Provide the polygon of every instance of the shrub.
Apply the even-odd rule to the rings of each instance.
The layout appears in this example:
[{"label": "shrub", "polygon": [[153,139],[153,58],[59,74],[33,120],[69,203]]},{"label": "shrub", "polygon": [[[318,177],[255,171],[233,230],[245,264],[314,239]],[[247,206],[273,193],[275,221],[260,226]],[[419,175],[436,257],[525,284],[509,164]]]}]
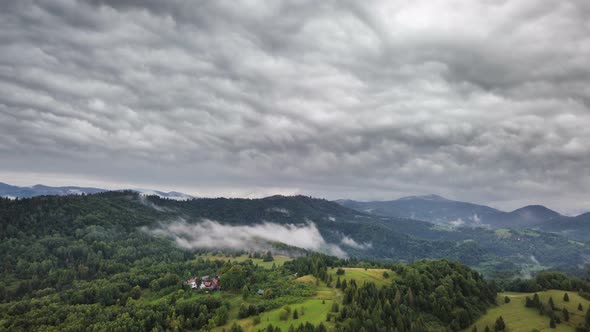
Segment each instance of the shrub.
[{"label": "shrub", "polygon": [[258,316],[254,316],[253,320],[253,324],[256,325],[260,324],[261,320],[261,317],[257,315]]}]

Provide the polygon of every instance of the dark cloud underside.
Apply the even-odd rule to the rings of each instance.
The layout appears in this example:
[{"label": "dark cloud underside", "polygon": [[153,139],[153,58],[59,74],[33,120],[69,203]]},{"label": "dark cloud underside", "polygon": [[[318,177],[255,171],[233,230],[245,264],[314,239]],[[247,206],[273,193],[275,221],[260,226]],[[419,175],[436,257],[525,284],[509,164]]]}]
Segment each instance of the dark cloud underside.
[{"label": "dark cloud underside", "polygon": [[91,179],[98,185],[122,183],[184,190],[203,195],[264,195],[278,192],[311,194],[330,198],[385,199],[407,194],[434,193],[510,207],[537,201],[567,211],[590,208],[590,92],[590,6],[582,1],[288,1],[122,1],[26,0],[0,2],[0,172],[3,181],[23,182],[32,177],[72,182]]}]

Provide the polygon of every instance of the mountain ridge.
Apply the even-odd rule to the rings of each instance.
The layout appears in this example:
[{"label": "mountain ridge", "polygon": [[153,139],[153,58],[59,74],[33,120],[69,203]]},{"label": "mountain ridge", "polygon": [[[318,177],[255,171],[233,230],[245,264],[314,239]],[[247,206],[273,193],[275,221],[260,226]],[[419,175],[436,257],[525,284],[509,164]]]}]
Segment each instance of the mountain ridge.
[{"label": "mountain ridge", "polygon": [[431,222],[438,225],[456,227],[481,227],[495,229],[507,228],[520,230],[527,229],[534,229],[561,234],[576,240],[590,240],[590,236],[579,232],[586,229],[590,234],[590,212],[583,213],[577,216],[565,216],[545,206],[537,204],[529,205],[510,211],[504,211],[483,205],[453,200],[433,194],[418,196],[406,196],[395,200],[379,201],[358,201],[347,199],[335,200],[339,204],[360,211],[386,217],[392,217],[416,219]]},{"label": "mountain ridge", "polygon": [[[28,198],[37,196],[52,195],[63,196],[70,195],[93,194],[110,191],[109,189],[90,187],[68,186],[49,186],[41,184],[36,184],[32,186],[14,186],[0,181],[0,197],[13,198]],[[128,190],[132,190],[140,193],[146,196],[152,195],[177,200],[186,200],[195,198],[194,196],[179,192],[174,191],[166,192],[152,189],[135,188],[131,189],[121,189],[118,191]]]}]

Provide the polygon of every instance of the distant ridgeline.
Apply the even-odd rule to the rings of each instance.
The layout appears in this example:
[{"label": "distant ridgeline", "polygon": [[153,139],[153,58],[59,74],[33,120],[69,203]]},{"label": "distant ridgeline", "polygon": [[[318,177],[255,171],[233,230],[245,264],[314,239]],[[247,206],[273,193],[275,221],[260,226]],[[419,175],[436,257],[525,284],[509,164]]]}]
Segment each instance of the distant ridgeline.
[{"label": "distant ridgeline", "polygon": [[[446,260],[415,260],[424,257],[442,258],[439,249],[451,256],[451,251],[465,245],[485,257],[489,254],[472,242],[442,241],[400,233],[399,228],[438,236],[448,232],[455,238],[459,233],[432,229],[430,224],[418,222],[416,227],[409,227],[410,221],[392,225],[393,219],[382,219],[364,215],[331,202],[304,197],[275,197],[257,200],[200,199],[182,202],[149,197],[143,200],[136,192],[107,192],[93,195],[73,196],[45,196],[19,200],[0,199],[0,331],[131,331],[198,330],[255,331],[259,330],[306,331],[393,331],[458,330],[471,326],[496,300],[496,286],[485,281],[480,273],[462,264]],[[205,217],[236,226],[270,221],[280,224],[296,224],[308,221],[314,222],[328,245],[341,246],[350,256],[379,258],[391,251],[391,259],[404,259],[413,263],[369,262],[361,258],[344,259],[298,250],[299,258],[262,256],[237,250],[220,254],[210,253],[213,249],[182,249],[179,243],[150,231],[181,217],[191,224]],[[549,278],[499,284],[504,288],[542,289],[549,287],[587,290],[584,281],[557,274]],[[185,282],[195,276],[219,276],[222,292],[193,291]],[[482,239],[493,236],[499,247],[505,250],[506,234],[481,234]],[[555,248],[562,248],[549,241],[554,251],[545,253],[550,257],[558,257]],[[345,241],[343,235],[354,238],[355,242]],[[383,247],[388,243],[399,252]]]}]

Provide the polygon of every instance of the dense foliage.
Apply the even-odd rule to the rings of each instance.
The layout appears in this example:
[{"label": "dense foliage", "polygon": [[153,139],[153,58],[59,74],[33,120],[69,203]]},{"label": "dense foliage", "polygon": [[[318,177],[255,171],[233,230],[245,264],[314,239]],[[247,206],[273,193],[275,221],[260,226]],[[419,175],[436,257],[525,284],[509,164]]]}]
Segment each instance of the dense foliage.
[{"label": "dense foliage", "polygon": [[[336,285],[340,285],[344,295],[342,308],[335,306],[327,319],[336,323],[336,329],[340,331],[424,331],[428,329],[443,329],[448,326],[452,331],[466,328],[485,312],[486,308],[495,303],[496,295],[495,285],[486,283],[480,274],[461,264],[445,260],[435,261],[422,260],[408,265],[396,264],[392,265],[382,264],[381,267],[388,267],[400,277],[386,287],[379,288],[373,283],[358,284],[354,279],[340,281],[340,274]],[[328,270],[344,264],[351,266],[355,262],[347,262],[331,257],[316,254],[287,263],[285,267],[297,273],[311,274],[329,283],[333,282]]]},{"label": "dense foliage", "polygon": [[534,278],[528,279],[516,279],[500,283],[499,286],[505,290],[519,292],[537,292],[550,289],[557,289],[567,291],[573,291],[578,292],[581,296],[590,300],[590,281],[569,276],[561,272],[551,271],[538,273]]},{"label": "dense foliage", "polygon": [[124,192],[82,196],[59,197],[51,196],[13,201],[0,198],[0,262],[0,330],[13,331],[45,330],[66,331],[143,331],[200,329],[226,324],[230,305],[217,296],[198,295],[183,285],[183,281],[193,276],[221,274],[224,290],[240,290],[247,282],[253,289],[264,288],[275,295],[260,301],[256,308],[258,312],[281,306],[295,296],[308,296],[312,293],[306,285],[287,285],[282,271],[263,270],[248,260],[242,263],[195,259],[195,253],[178,249],[171,240],[155,237],[145,232],[140,227],[154,224],[174,214],[144,204],[135,193]]},{"label": "dense foliage", "polygon": [[[314,254],[285,263],[283,267],[265,270],[249,261],[233,262],[195,258],[196,253],[179,249],[171,240],[150,235],[144,229],[182,216],[192,222],[207,217],[235,224],[255,223],[265,219],[280,223],[296,223],[312,219],[327,240],[339,241],[342,234],[354,234],[356,240],[370,242],[373,246],[366,250],[346,248],[350,252],[375,258],[409,261],[425,257],[450,257],[476,266],[497,254],[512,255],[512,251],[526,247],[541,248],[543,241],[555,251],[547,255],[554,261],[571,248],[560,244],[559,238],[552,235],[511,233],[513,237],[530,236],[533,240],[511,242],[495,233],[483,230],[450,231],[437,229],[426,223],[411,221],[376,220],[326,201],[302,197],[275,197],[262,200],[209,199],[180,202],[141,197],[132,192],[111,192],[87,196],[51,196],[17,200],[0,199],[0,330],[19,331],[31,330],[84,331],[204,329],[225,324],[232,309],[240,317],[255,317],[259,314],[313,294],[312,286],[292,282],[293,275],[313,275],[342,291],[343,302],[334,306],[325,323],[341,331],[418,331],[430,329],[461,329],[467,327],[495,301],[496,287],[484,281],[480,274],[458,263],[447,261],[416,261],[407,265],[388,263],[370,263],[356,259],[344,259]],[[588,283],[581,279],[572,279],[558,273],[542,273],[532,280],[520,280],[501,284],[501,288],[530,292],[553,288],[590,293]],[[223,289],[246,299],[255,297],[255,302],[242,306],[228,301],[218,294],[197,294],[183,285],[183,281],[193,276],[221,274]],[[338,267],[386,268],[388,284],[385,288],[351,279]],[[327,328],[303,324],[293,328],[304,331]],[[263,252],[252,255],[272,262],[272,253]],[[465,235],[478,241],[463,241]],[[483,250],[482,245],[496,248]]]}]

